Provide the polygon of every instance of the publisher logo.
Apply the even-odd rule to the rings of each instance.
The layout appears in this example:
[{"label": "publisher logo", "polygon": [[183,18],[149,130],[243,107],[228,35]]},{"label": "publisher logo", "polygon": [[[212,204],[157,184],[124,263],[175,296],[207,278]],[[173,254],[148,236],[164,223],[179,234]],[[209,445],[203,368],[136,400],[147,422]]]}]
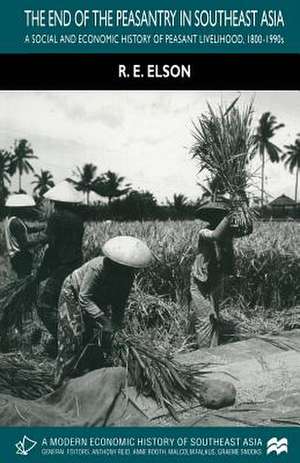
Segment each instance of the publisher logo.
[{"label": "publisher logo", "polygon": [[32,440],[25,435],[24,435],[23,439],[16,443],[15,445],[17,450],[16,449],[16,454],[19,455],[27,456],[32,449],[34,448],[37,443],[37,442]]},{"label": "publisher logo", "polygon": [[278,455],[285,452],[286,453],[288,453],[288,441],[286,437],[279,439],[278,439],[274,437],[267,441],[267,452],[266,450],[267,455],[272,453],[273,452],[277,454]]}]

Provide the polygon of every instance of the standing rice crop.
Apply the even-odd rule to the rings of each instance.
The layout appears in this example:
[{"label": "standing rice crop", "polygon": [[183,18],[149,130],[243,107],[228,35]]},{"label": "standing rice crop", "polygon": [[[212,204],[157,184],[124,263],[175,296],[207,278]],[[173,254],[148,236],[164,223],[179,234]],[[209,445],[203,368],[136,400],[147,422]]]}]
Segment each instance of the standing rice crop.
[{"label": "standing rice crop", "polygon": [[[300,295],[300,241],[299,224],[290,222],[283,223],[273,222],[256,222],[253,234],[233,241],[236,260],[236,277],[230,280],[226,289],[226,297],[231,299],[234,305],[243,299],[245,307],[278,310],[296,305]],[[102,223],[90,223],[86,229],[84,249],[86,258],[90,258],[100,253],[102,244],[109,238],[120,234],[124,235],[128,234],[145,240],[156,256],[152,266],[139,274],[137,278],[138,288],[144,295],[144,299],[149,295],[163,297],[165,302],[169,300],[176,303],[177,310],[181,310],[186,317],[182,303],[186,301],[188,294],[191,266],[197,252],[198,233],[203,224],[199,221],[149,222],[113,223],[109,225]]]},{"label": "standing rice crop", "polygon": [[[135,222],[90,223],[86,225],[84,240],[84,249],[85,261],[101,253],[101,247],[107,239],[119,235],[131,235],[145,240],[155,255],[155,261],[151,267],[143,271],[137,276],[136,283],[131,294],[127,311],[127,325],[130,333],[143,333],[150,336],[153,342],[165,348],[177,349],[186,344],[188,318],[187,297],[188,299],[191,266],[197,252],[198,233],[203,224],[199,221],[171,221],[163,222],[154,221],[145,223]],[[234,316],[235,312],[244,313],[251,322],[263,318],[268,318],[300,303],[300,241],[299,224],[290,222],[284,223],[269,222],[263,223],[256,222],[253,235],[233,241],[236,259],[236,275],[227,282],[224,308]],[[6,282],[9,274],[8,269],[2,267]]]}]

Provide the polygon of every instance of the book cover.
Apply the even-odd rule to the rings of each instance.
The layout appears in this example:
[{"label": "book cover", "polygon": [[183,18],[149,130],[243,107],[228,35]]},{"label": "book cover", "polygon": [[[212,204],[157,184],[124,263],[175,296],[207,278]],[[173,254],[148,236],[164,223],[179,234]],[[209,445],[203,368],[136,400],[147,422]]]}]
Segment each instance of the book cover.
[{"label": "book cover", "polygon": [[296,462],[299,451],[300,402],[299,201],[300,138],[299,49],[299,8],[295,1],[266,0],[260,1],[178,0],[159,2],[76,0],[12,0],[0,6],[0,463],[28,460],[33,462],[100,461],[210,461]]}]

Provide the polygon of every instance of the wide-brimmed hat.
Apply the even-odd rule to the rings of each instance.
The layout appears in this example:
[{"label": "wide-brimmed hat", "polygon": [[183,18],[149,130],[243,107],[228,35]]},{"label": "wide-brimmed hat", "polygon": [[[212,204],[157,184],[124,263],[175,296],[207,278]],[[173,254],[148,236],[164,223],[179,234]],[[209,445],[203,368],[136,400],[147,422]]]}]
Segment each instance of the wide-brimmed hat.
[{"label": "wide-brimmed hat", "polygon": [[218,197],[214,199],[209,199],[202,203],[198,209],[198,213],[199,217],[205,220],[207,220],[213,217],[217,214],[222,214],[226,215],[230,210],[231,206],[231,204],[230,200],[224,197]]},{"label": "wide-brimmed hat", "polygon": [[150,265],[153,259],[151,251],[145,243],[139,239],[129,236],[117,236],[107,241],[104,245],[102,249],[103,254],[107,257],[114,262],[128,267],[137,268],[144,268]]},{"label": "wide-brimmed hat", "polygon": [[6,201],[6,207],[13,208],[29,207],[33,207],[35,206],[35,202],[32,196],[29,195],[24,193],[14,193],[16,194],[11,194]]},{"label": "wide-brimmed hat", "polygon": [[43,196],[45,198],[57,202],[77,204],[82,203],[82,198],[80,192],[76,190],[74,186],[68,181],[64,180],[56,185],[45,193]]}]

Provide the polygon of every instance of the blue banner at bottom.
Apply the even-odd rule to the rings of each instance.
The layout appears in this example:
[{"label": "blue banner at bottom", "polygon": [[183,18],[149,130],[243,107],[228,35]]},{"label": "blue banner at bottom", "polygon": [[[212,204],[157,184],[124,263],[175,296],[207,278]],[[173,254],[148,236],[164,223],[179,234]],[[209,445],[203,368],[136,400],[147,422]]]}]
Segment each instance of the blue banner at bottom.
[{"label": "blue banner at bottom", "polygon": [[294,463],[299,460],[300,440],[300,429],[295,427],[256,428],[252,427],[222,428],[171,427],[123,428],[28,428],[0,428],[1,447],[0,452],[0,463],[12,463],[25,461],[34,463],[61,462],[79,462],[86,461],[117,462],[120,458],[125,462],[137,461],[154,462],[196,461],[209,462],[269,462],[273,461]]}]

